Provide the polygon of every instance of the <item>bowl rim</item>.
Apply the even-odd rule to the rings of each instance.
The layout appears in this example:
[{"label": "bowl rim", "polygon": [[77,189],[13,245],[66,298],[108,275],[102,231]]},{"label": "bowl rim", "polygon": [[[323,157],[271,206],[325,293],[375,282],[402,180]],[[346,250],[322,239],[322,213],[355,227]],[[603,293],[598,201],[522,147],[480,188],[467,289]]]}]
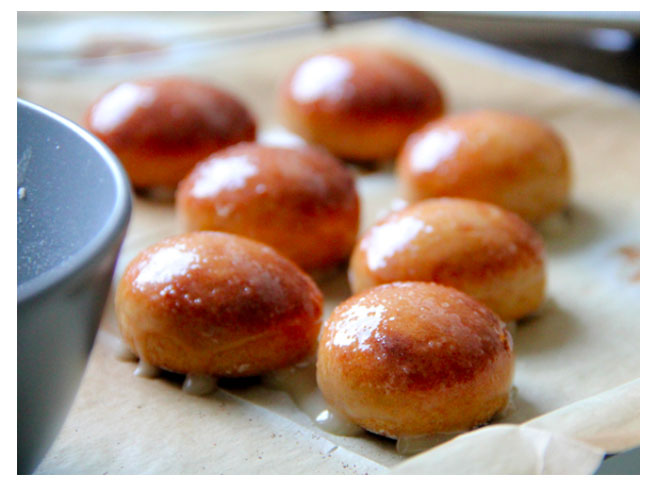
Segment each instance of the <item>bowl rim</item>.
[{"label": "bowl rim", "polygon": [[17,300],[20,305],[48,292],[53,288],[76,275],[83,267],[89,264],[105,251],[120,235],[129,221],[132,207],[131,186],[125,171],[116,156],[97,138],[79,125],[60,115],[32,102],[17,97],[17,106],[36,112],[64,126],[82,138],[99,156],[107,165],[116,187],[116,197],[112,208],[101,229],[78,250],[68,257],[64,262],[48,270],[25,282],[18,284],[17,293]]}]

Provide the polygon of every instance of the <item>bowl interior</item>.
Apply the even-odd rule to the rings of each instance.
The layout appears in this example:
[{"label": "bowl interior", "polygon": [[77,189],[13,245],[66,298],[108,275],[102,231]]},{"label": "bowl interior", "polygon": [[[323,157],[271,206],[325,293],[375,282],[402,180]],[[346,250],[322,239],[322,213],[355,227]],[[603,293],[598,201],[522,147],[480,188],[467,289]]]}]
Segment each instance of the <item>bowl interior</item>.
[{"label": "bowl interior", "polygon": [[17,177],[18,194],[17,215],[17,236],[18,300],[32,288],[46,285],[45,280],[55,279],[54,270],[64,271],[66,267],[72,267],[76,257],[100,238],[103,230],[108,228],[119,211],[125,188],[120,175],[115,173],[121,170],[110,152],[71,122],[31,104],[18,100]]}]

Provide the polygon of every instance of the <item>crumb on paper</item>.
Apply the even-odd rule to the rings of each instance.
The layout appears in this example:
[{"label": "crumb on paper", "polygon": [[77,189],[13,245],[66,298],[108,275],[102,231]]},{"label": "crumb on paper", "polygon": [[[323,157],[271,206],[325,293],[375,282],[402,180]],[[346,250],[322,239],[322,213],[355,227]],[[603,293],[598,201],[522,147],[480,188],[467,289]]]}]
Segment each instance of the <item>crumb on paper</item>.
[{"label": "crumb on paper", "polygon": [[[635,245],[625,245],[621,246],[617,249],[617,253],[622,256],[627,264],[632,266],[633,268],[639,265],[640,255],[640,249]],[[630,282],[635,283],[640,282],[640,271],[638,268],[627,277]]]},{"label": "crumb on paper", "polygon": [[628,245],[626,246],[622,246],[618,248],[618,253],[625,257],[629,261],[634,262],[640,259],[640,249],[633,245]]}]

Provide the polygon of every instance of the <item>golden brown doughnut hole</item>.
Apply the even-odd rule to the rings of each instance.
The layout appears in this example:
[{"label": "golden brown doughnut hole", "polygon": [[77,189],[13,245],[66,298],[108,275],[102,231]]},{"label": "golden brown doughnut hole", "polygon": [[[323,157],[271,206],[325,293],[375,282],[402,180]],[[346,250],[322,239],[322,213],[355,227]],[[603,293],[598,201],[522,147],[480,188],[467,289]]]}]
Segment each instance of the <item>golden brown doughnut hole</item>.
[{"label": "golden brown doughnut hole", "polygon": [[243,143],[214,154],[195,168],[180,184],[176,198],[177,211],[188,230],[218,230],[242,235],[268,244],[307,270],[319,270],[336,265],[348,259],[356,239],[359,220],[359,202],[352,173],[339,160],[322,150],[308,147],[288,148],[264,146],[252,143]]},{"label": "golden brown doughnut hole", "polygon": [[134,187],[139,189],[162,188],[174,189],[177,184],[191,169],[196,163],[215,151],[236,143],[255,139],[256,125],[251,115],[241,102],[230,94],[207,83],[183,78],[161,78],[124,82],[112,88],[91,105],[85,116],[85,126],[111,149],[121,161]]},{"label": "golden brown doughnut hole", "polygon": [[393,158],[408,135],[426,122],[441,115],[444,109],[444,105],[440,89],[427,73],[411,62],[383,49],[368,47],[350,47],[334,49],[313,55],[297,65],[286,78],[280,88],[279,105],[282,118],[286,126],[307,140],[325,147],[336,156],[357,161],[370,161]]},{"label": "golden brown doughnut hole", "polygon": [[544,245],[539,234],[527,223],[515,214],[488,203],[452,198],[426,200],[389,215],[365,232],[352,254],[349,271],[349,281],[354,292],[359,292],[370,287],[394,281],[431,281],[454,287],[470,295],[486,305],[506,321],[517,319],[535,310],[544,300],[545,278]]},{"label": "golden brown doughnut hole", "polygon": [[569,162],[564,144],[552,129],[539,121],[529,117],[494,111],[478,111],[448,116],[428,124],[410,136],[397,159],[397,173],[406,197],[411,201],[443,196],[460,197],[490,202],[517,213],[528,221],[536,222],[561,209],[566,204],[570,185]]},{"label": "golden brown doughnut hole", "polygon": [[233,235],[214,232],[195,232],[166,239],[141,252],[129,265],[118,285],[115,304],[120,331],[125,342],[138,357],[151,365],[178,373],[235,377],[257,375],[301,361],[314,352],[319,331],[323,297],[314,282],[295,265],[265,245]]},{"label": "golden brown doughnut hole", "polygon": [[407,282],[382,285],[352,297],[338,306],[324,325],[318,349],[317,382],[326,400],[338,411],[360,426],[372,432],[393,438],[463,431],[484,423],[506,406],[513,377],[514,361],[511,337],[502,321],[484,306],[460,291],[433,283]]}]

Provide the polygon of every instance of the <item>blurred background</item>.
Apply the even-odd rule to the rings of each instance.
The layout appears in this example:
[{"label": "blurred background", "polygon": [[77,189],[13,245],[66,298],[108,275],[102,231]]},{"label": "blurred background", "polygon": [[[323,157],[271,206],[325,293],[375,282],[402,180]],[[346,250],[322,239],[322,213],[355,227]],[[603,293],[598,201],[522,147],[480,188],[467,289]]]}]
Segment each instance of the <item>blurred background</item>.
[{"label": "blurred background", "polygon": [[[413,18],[435,27],[489,43],[529,57],[535,58],[639,92],[639,12],[441,12],[409,13],[403,12],[402,16]],[[371,13],[330,13],[334,23],[356,21]]]},{"label": "blurred background", "polygon": [[206,45],[245,43],[269,36],[286,36],[299,32],[316,29],[334,29],[340,25],[390,17],[405,17],[435,27],[502,47],[526,56],[536,58],[634,91],[639,93],[639,47],[640,29],[639,12],[18,12],[18,89],[24,77],[44,75],[69,75],[71,70],[112,63],[127,58],[139,63],[144,57],[155,57],[168,50],[185,51]]}]

